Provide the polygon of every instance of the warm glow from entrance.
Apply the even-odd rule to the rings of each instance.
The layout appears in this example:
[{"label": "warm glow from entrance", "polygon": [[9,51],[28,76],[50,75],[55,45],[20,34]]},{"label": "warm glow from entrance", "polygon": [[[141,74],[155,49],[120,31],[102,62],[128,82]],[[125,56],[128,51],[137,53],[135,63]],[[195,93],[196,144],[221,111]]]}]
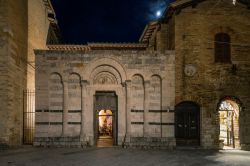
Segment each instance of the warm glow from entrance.
[{"label": "warm glow from entrance", "polygon": [[99,137],[102,136],[107,136],[112,137],[112,111],[110,110],[101,110],[98,115],[99,115]]},{"label": "warm glow from entrance", "polygon": [[239,106],[233,101],[229,100],[225,100],[220,103],[219,111],[220,119],[220,143],[223,148],[229,147],[234,148],[236,148],[240,146],[239,139]]}]

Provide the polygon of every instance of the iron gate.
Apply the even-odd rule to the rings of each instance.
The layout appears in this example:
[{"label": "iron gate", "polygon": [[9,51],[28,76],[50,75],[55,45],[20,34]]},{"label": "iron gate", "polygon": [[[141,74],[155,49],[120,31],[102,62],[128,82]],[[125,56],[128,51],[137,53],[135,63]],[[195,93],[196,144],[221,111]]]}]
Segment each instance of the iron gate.
[{"label": "iron gate", "polygon": [[25,90],[23,94],[23,144],[33,144],[34,135],[35,125],[35,91],[27,90]]}]

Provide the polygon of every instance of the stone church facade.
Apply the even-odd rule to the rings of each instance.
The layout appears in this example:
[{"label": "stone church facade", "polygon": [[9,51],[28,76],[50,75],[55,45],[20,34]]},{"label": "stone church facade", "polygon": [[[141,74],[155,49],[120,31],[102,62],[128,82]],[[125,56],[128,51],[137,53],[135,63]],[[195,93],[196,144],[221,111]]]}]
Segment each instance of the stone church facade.
[{"label": "stone church facade", "polygon": [[[129,143],[134,139],[134,144],[138,145],[142,142],[141,138],[146,137],[152,137],[159,138],[163,141],[162,146],[174,146],[174,117],[173,113],[175,96],[174,87],[174,51],[169,51],[163,54],[156,51],[147,52],[145,44],[92,44],[88,46],[74,46],[70,48],[74,50],[62,50],[66,46],[54,46],[48,51],[36,51],[36,62],[37,66],[36,75],[36,87],[37,91],[36,96],[36,137],[35,144],[42,145],[47,141],[48,137],[55,138],[62,137],[66,142],[74,138],[79,138],[82,144],[87,145],[96,145],[98,142],[98,136],[100,133],[98,123],[100,123],[98,113],[102,110],[112,110],[112,135],[114,145],[121,145]],[[104,50],[108,47],[114,49],[118,47],[125,50]],[[55,145],[61,143],[54,140]],[[148,141],[144,140],[145,145]]]},{"label": "stone church facade", "polygon": [[[32,47],[35,51],[35,87],[36,91],[35,114],[35,127],[34,146],[40,146],[77,147],[88,146],[117,145],[125,147],[154,148],[174,148],[178,146],[197,146],[210,149],[227,148],[250,149],[250,21],[250,3],[246,0],[231,1],[227,0],[177,0],[168,6],[161,19],[148,24],[145,28],[138,43],[90,43],[86,45],[59,45],[57,31],[52,31],[48,37],[51,41],[46,44]],[[18,117],[18,111],[9,110],[13,118]],[[12,131],[13,126],[7,125],[8,131]],[[6,135],[2,134],[1,139],[5,141]],[[18,135],[19,128],[13,136]]]}]

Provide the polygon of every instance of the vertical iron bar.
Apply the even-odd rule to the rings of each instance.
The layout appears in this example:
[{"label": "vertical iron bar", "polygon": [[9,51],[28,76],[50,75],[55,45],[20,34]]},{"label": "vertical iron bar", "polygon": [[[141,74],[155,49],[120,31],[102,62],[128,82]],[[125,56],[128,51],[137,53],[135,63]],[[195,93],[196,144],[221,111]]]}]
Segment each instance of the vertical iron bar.
[{"label": "vertical iron bar", "polygon": [[30,94],[28,89],[27,92],[27,97],[28,107],[26,117],[26,128],[27,138],[26,143],[29,144],[29,138],[30,140],[29,131],[29,117],[30,103]]},{"label": "vertical iron bar", "polygon": [[231,118],[232,116],[231,121],[232,125],[231,123],[232,127],[231,125],[232,135],[233,148],[235,148],[235,143],[234,130],[234,119],[233,121],[234,116],[234,112],[232,110]]},{"label": "vertical iron bar", "polygon": [[26,119],[27,117],[27,131],[28,137],[27,142],[29,145],[30,141],[30,113],[31,103],[30,94],[30,90],[28,90],[28,99],[29,107],[27,111],[28,111],[27,114]]},{"label": "vertical iron bar", "polygon": [[31,131],[30,133],[31,129],[31,126],[32,128],[31,123],[31,115],[30,117],[31,113],[32,103],[31,96],[31,92],[29,89],[29,99],[30,107],[28,111],[29,112],[27,118],[28,116],[28,128],[29,138],[28,142],[30,145],[31,141]]},{"label": "vertical iron bar", "polygon": [[25,90],[23,90],[23,145],[25,142],[25,129],[24,131],[25,127],[24,124],[25,126]]}]

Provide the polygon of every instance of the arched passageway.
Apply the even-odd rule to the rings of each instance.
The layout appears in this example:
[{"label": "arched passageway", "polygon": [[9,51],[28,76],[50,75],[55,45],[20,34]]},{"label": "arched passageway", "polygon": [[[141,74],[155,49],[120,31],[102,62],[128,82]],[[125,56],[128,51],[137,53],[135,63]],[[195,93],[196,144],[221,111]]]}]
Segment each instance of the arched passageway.
[{"label": "arched passageway", "polygon": [[240,108],[239,104],[235,101],[231,99],[223,99],[219,104],[219,119],[220,131],[219,136],[220,148],[225,148],[223,149],[232,148],[238,148],[240,147],[239,130],[239,118]]}]

